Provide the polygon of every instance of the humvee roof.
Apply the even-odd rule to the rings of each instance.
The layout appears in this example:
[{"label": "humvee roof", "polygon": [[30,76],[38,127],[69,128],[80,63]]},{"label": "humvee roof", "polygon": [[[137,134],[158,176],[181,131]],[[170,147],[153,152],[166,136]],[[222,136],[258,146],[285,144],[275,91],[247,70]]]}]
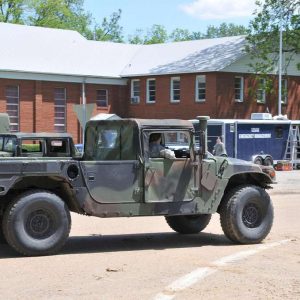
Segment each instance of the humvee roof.
[{"label": "humvee roof", "polygon": [[98,124],[96,125],[103,124],[124,123],[134,123],[140,128],[149,128],[153,127],[158,128],[185,128],[192,129],[194,128],[192,122],[184,120],[174,119],[143,119],[127,118],[129,119],[111,120],[91,120],[87,123],[92,124]]}]

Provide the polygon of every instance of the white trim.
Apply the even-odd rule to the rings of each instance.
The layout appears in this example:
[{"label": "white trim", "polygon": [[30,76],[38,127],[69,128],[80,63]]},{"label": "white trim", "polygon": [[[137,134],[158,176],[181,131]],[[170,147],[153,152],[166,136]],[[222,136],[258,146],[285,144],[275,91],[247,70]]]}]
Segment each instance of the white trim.
[{"label": "white trim", "polygon": [[[8,104],[11,106],[16,106],[17,108],[17,123],[14,123],[10,122],[10,127],[12,126],[16,126],[17,128],[17,130],[13,130],[13,132],[17,132],[20,131],[20,86],[18,85],[5,85],[5,94],[6,110],[7,113],[7,101],[6,88],[9,86],[13,87],[17,87],[17,97],[13,97],[18,99],[18,103],[16,103]],[[12,118],[16,118],[16,116],[11,116]],[[9,118],[10,120],[10,115]]]},{"label": "white trim", "polygon": [[[205,102],[206,100],[206,75],[197,75],[195,79],[195,102],[202,103],[200,102]],[[205,89],[205,98],[203,99],[199,99],[199,85],[200,79],[203,79],[204,77]]]},{"label": "white trim", "polygon": [[29,80],[49,81],[64,82],[82,83],[83,81],[88,84],[97,84],[118,85],[127,85],[127,79],[101,78],[85,76],[68,75],[52,74],[34,73],[14,71],[6,71],[2,70],[0,73],[0,78],[10,79]]},{"label": "white trim", "polygon": [[[98,89],[96,91],[96,107],[99,108],[107,108],[109,104],[108,103],[108,99],[109,99],[108,95],[109,95],[108,89],[102,88]],[[100,90],[105,90],[106,92],[106,106],[102,106],[98,105],[97,101],[104,101],[102,100],[98,100],[97,97],[98,91],[102,91]]]},{"label": "white trim", "polygon": [[[56,132],[56,128],[59,127],[64,127],[64,131],[62,132],[67,132],[67,96],[66,92],[67,92],[65,87],[55,87],[53,91],[54,96],[54,129]],[[55,90],[57,90],[58,89],[63,89],[64,91],[64,99],[58,99],[60,100],[64,100],[64,106],[62,105],[55,105]],[[56,107],[64,107],[64,117],[56,117]],[[55,123],[56,120],[59,120],[62,119],[64,120],[64,124],[59,124]]]},{"label": "white trim", "polygon": [[237,90],[235,86],[235,81],[236,79],[240,79],[240,94],[241,98],[240,99],[236,99],[236,96],[235,98],[235,102],[243,102],[244,100],[244,77],[242,76],[235,76],[234,79],[234,85],[235,97],[236,95],[236,90]]},{"label": "white trim", "polygon": [[[156,103],[156,79],[154,78],[148,78],[146,82],[146,103],[153,104],[151,103]],[[154,101],[150,101],[149,98],[149,81],[155,81],[155,97]]]},{"label": "white trim", "polygon": [[179,81],[179,93],[181,93],[180,78],[180,76],[176,76],[178,77],[171,77],[170,80],[170,102],[173,103],[179,103],[180,101],[180,99],[176,100],[174,98],[174,82],[175,80]]},{"label": "white trim", "polygon": [[139,88],[140,89],[140,83],[140,79],[131,79],[131,86],[130,101],[131,104],[136,104],[140,103],[140,90],[139,89],[139,96],[138,94],[138,96],[134,95],[134,83],[137,82],[139,83]]}]

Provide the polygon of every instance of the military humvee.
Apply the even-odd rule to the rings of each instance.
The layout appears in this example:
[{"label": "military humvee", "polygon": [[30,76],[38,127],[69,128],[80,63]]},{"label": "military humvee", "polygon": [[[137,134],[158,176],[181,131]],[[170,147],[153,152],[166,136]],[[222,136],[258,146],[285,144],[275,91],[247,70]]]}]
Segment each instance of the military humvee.
[{"label": "military humvee", "polygon": [[74,157],[76,153],[76,149],[73,142],[72,136],[66,133],[27,133],[18,132],[14,133],[0,133],[0,157]]},{"label": "military humvee", "polygon": [[[0,161],[0,210],[2,229],[6,240],[10,246],[23,255],[48,255],[57,252],[64,244],[69,234],[71,226],[70,211],[91,216],[104,217],[163,216],[172,229],[181,234],[193,234],[201,232],[208,224],[213,213],[219,212],[224,233],[232,241],[238,243],[259,243],[266,237],[271,228],[273,220],[273,208],[270,198],[265,189],[269,188],[275,173],[270,169],[265,169],[265,174],[259,166],[239,160],[222,157],[214,157],[207,154],[206,135],[207,117],[199,117],[200,127],[200,147],[194,147],[195,133],[191,122],[180,120],[150,120],[132,119],[89,121],[86,126],[83,158],[76,159],[60,158],[54,161],[44,157],[33,159],[29,157],[25,159],[5,158]],[[189,145],[189,156],[177,158],[151,157],[149,147],[150,136],[155,133],[161,133],[164,143],[182,141]]]}]

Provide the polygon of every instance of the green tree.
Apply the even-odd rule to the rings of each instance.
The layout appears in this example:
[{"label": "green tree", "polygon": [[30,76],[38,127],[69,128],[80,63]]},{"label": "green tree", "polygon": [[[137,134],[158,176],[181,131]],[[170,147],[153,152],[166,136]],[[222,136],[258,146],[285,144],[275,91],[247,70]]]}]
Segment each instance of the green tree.
[{"label": "green tree", "polygon": [[128,40],[130,44],[144,44],[143,30],[141,29],[137,29],[135,33],[133,35],[129,35]]},{"label": "green tree", "polygon": [[0,0],[0,22],[10,23],[23,24],[24,22],[24,0]]},{"label": "green tree", "polygon": [[[254,20],[250,24],[250,32],[247,37],[248,43],[246,50],[250,55],[254,62],[250,65],[256,73],[264,76],[267,74],[273,73],[274,67],[278,65],[279,53],[279,37],[280,25],[281,23],[283,34],[283,72],[286,72],[288,65],[292,62],[295,55],[300,53],[300,0],[266,0],[264,1],[256,1],[257,7]],[[300,70],[300,61],[294,61],[298,66]]]},{"label": "green tree", "polygon": [[91,24],[91,15],[84,12],[83,5],[83,0],[28,0],[28,8],[29,14],[27,22],[29,25],[45,27],[67,29],[75,30],[86,36],[90,35],[89,25]]},{"label": "green tree", "polygon": [[244,35],[248,34],[248,30],[245,26],[241,25],[236,25],[232,23],[228,23],[223,22],[218,26],[214,26],[212,25],[208,26],[206,32],[203,36],[203,38],[213,38],[226,37],[233,36]]},{"label": "green tree", "polygon": [[110,17],[111,18],[104,18],[101,25],[96,25],[95,27],[94,34],[94,38],[95,40],[108,41],[119,42],[123,42],[123,37],[122,33],[123,29],[120,25],[119,22],[121,18],[121,13],[123,12],[119,9],[118,11],[113,13]]},{"label": "green tree", "polygon": [[148,30],[147,34],[144,40],[144,44],[154,44],[165,43],[168,39],[168,35],[167,31],[164,26],[155,24],[150,28],[152,29]]},{"label": "green tree", "polygon": [[170,35],[170,39],[175,42],[182,41],[186,41],[191,40],[193,39],[191,34],[188,29],[175,28],[177,29],[173,30],[171,34]]},{"label": "green tree", "polygon": [[137,29],[135,33],[133,35],[129,35],[129,43],[134,44],[155,44],[164,43],[168,41],[168,35],[167,31],[165,27],[161,25],[154,24],[150,29],[148,29],[146,35],[145,32],[141,29]]}]

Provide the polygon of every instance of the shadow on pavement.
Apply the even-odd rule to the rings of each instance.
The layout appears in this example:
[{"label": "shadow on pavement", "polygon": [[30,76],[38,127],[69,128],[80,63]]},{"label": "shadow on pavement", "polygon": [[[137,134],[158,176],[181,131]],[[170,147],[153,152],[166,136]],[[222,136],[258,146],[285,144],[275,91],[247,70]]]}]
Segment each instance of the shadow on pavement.
[{"label": "shadow on pavement", "polygon": [[[233,245],[224,235],[220,235],[205,233],[186,235],[182,235],[175,233],[151,233],[133,234],[111,235],[76,236],[70,236],[63,248],[57,255],[76,254],[80,254],[108,252],[148,250],[160,250],[176,248],[184,248],[210,246],[220,246]],[[0,246],[0,259],[16,257],[21,257],[17,253],[6,244],[1,243]]]}]

